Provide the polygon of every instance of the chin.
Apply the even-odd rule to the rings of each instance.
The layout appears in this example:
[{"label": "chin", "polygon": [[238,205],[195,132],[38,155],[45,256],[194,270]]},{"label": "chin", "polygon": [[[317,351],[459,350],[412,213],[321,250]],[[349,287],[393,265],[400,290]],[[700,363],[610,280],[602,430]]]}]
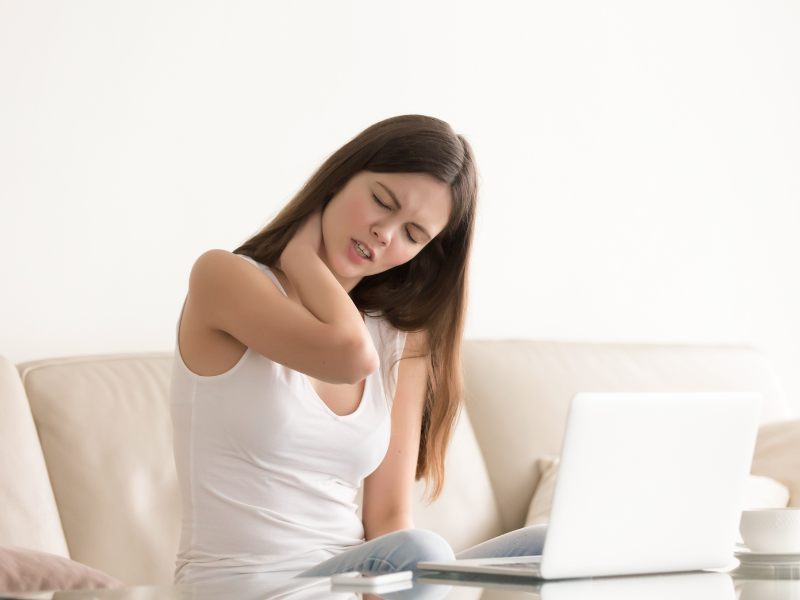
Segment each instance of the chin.
[{"label": "chin", "polygon": [[358,266],[351,263],[348,256],[344,256],[341,261],[331,261],[330,267],[334,274],[341,278],[346,279],[363,276]]}]

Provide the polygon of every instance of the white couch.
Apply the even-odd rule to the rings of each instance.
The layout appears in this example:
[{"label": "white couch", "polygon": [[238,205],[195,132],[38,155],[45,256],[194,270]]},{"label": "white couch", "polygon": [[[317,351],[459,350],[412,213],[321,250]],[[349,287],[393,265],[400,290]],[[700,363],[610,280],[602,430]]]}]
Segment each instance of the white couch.
[{"label": "white couch", "polygon": [[[180,503],[172,451],[169,393],[172,352],[68,357],[14,364],[0,356],[0,545],[20,546],[65,556],[105,572],[128,585],[171,584],[179,535]],[[461,418],[447,459],[447,481],[442,497],[431,506],[416,505],[415,525],[443,534],[456,552],[523,525],[538,478],[537,457],[559,455],[569,401],[576,392],[641,391],[755,391],[763,393],[762,424],[788,422],[792,417],[775,372],[762,355],[746,347],[565,343],[523,340],[505,341],[468,340],[465,345],[464,368],[467,384],[467,409]],[[797,477],[783,476],[771,454],[775,443],[758,437],[767,454],[754,461],[754,473],[775,477],[792,490],[790,505],[800,505]],[[420,498],[423,481],[415,490]]]}]

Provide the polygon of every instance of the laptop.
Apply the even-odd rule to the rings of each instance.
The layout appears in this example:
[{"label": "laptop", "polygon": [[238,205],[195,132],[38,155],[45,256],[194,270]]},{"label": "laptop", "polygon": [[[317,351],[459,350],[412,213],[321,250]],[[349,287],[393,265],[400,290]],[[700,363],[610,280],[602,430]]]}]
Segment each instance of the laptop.
[{"label": "laptop", "polygon": [[540,579],[562,579],[723,569],[732,563],[743,499],[754,452],[762,401],[759,393],[581,393],[574,396],[570,404],[547,533],[541,556],[476,559],[417,563],[419,571],[477,573],[534,577]]}]

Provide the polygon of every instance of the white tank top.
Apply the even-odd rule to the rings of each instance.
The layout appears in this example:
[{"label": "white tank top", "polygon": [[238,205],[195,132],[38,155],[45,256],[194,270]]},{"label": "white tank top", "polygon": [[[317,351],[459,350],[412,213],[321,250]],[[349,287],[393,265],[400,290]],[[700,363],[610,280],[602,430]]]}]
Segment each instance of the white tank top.
[{"label": "white tank top", "polygon": [[[338,416],[327,407],[304,374],[272,361],[248,348],[237,364],[221,375],[203,376],[192,373],[181,358],[178,340],[180,317],[178,321],[170,392],[174,450],[182,501],[182,526],[174,583],[207,581],[244,573],[260,573],[278,582],[364,542],[364,530],[354,501],[362,480],[379,466],[387,452],[390,436],[390,414],[397,378],[397,361],[402,354],[406,334],[391,327],[382,317],[366,315],[366,324],[380,357],[381,367],[367,377],[361,402],[353,414]],[[237,254],[260,269],[286,294],[268,266]]]}]

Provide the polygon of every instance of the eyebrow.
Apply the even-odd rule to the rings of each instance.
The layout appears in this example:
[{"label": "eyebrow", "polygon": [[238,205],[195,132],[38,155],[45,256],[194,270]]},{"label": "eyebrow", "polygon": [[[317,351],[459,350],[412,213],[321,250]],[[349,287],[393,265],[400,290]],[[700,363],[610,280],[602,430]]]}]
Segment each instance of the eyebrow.
[{"label": "eyebrow", "polygon": [[[395,194],[386,186],[382,182],[377,182],[390,196],[398,209],[403,209],[399,202]],[[426,229],[420,225],[414,222],[409,224],[420,230],[423,234],[427,236],[429,240],[432,238]]]}]

